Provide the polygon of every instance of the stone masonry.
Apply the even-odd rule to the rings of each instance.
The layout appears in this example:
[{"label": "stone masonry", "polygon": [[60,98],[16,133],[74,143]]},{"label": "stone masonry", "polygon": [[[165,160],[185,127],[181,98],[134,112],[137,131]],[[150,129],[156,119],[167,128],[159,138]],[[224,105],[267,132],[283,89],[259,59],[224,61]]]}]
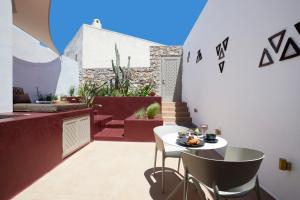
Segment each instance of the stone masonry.
[{"label": "stone masonry", "polygon": [[[151,83],[155,85],[155,91],[157,95],[160,95],[161,75],[161,56],[182,56],[183,51],[181,46],[150,46],[150,67],[130,67],[130,78],[131,84],[135,86],[139,86]],[[100,85],[114,78],[114,74],[112,68],[82,68],[79,75],[80,83],[81,84],[86,81],[91,81],[96,83]]]}]

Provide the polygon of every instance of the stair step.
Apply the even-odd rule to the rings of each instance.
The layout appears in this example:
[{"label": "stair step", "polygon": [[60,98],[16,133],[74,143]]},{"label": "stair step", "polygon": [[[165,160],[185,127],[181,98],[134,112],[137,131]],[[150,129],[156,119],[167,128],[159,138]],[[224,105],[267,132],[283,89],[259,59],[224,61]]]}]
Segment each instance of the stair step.
[{"label": "stair step", "polygon": [[94,139],[100,141],[120,141],[124,140],[124,129],[120,128],[106,128],[101,131],[97,133],[94,135]]},{"label": "stair step", "polygon": [[162,114],[163,117],[189,117],[190,115],[190,113],[188,112],[182,112],[168,111],[163,111]]},{"label": "stair step", "polygon": [[183,126],[189,128],[194,128],[198,127],[191,122],[164,122],[164,125],[176,125]]},{"label": "stair step", "polygon": [[169,111],[178,112],[189,112],[187,107],[179,106],[181,107],[162,107],[162,111],[163,113],[166,112],[171,112]]},{"label": "stair step", "polygon": [[104,124],[112,120],[112,116],[110,115],[94,115],[94,124],[101,122],[103,124]]},{"label": "stair step", "polygon": [[108,122],[105,124],[106,129],[107,128],[124,128],[124,120],[112,120]]},{"label": "stair step", "polygon": [[175,107],[173,106],[187,106],[187,103],[185,102],[162,102],[162,107],[166,107],[164,106],[168,107],[169,106]]},{"label": "stair step", "polygon": [[192,122],[192,121],[191,117],[164,117],[163,120],[165,122]]}]

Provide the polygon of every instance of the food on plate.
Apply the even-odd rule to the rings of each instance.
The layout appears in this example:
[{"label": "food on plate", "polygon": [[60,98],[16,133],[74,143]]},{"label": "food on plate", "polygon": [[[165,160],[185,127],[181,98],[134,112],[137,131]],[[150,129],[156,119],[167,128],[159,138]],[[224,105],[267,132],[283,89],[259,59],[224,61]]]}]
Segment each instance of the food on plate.
[{"label": "food on plate", "polygon": [[189,136],[187,139],[187,144],[192,145],[196,145],[200,144],[200,140],[196,137],[192,136]]}]

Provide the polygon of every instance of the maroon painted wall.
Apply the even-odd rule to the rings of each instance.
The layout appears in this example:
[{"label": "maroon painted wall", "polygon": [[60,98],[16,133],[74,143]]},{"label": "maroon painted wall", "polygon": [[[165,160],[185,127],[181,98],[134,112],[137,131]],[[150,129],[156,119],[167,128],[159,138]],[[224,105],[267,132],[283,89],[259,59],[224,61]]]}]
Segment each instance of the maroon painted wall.
[{"label": "maroon painted wall", "polygon": [[97,97],[94,99],[94,103],[99,104],[103,105],[102,106],[99,110],[98,114],[105,115],[112,115],[114,120],[115,119],[124,120],[138,110],[143,107],[146,107],[151,104],[156,102],[160,104],[161,104],[161,97]]},{"label": "maroon painted wall", "polygon": [[62,162],[62,129],[63,119],[82,115],[91,114],[91,109],[83,109],[85,110],[72,111],[61,113],[29,113],[31,116],[18,117],[11,119],[6,119],[0,120],[0,199],[2,200],[9,199],[24,189],[36,180],[52,169],[57,165]]},{"label": "maroon painted wall", "polygon": [[126,119],[124,125],[125,130],[124,133],[125,140],[130,141],[154,142],[155,141],[153,129],[158,126],[159,126],[163,125],[163,121],[161,117],[157,117],[153,119],[136,119],[134,115],[132,115]]}]

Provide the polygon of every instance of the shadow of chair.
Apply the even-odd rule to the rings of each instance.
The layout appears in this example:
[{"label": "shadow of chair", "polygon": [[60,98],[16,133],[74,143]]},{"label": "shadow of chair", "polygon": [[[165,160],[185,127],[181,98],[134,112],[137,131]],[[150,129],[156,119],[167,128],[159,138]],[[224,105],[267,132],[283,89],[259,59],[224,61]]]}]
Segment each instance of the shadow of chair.
[{"label": "shadow of chair", "polygon": [[[153,168],[147,169],[144,173],[144,175],[150,186],[149,192],[152,199],[155,200],[165,200],[172,191],[183,179],[182,175],[178,174],[179,173],[175,170],[170,168],[165,167],[164,177],[165,181],[165,191],[163,194],[161,191],[161,183],[162,185],[161,177],[162,169],[161,167],[157,167],[157,171],[155,176],[153,176]],[[189,198],[191,199],[189,200],[202,200],[199,196],[195,187],[191,183],[189,190],[190,194]],[[183,188],[180,188],[174,195],[170,200],[182,200],[183,192]]]}]

